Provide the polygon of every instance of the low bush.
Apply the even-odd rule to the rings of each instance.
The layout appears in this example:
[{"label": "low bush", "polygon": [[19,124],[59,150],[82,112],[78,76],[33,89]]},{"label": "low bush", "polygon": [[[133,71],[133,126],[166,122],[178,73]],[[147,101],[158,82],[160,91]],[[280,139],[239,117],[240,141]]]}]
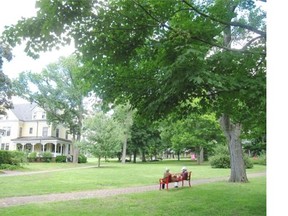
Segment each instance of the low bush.
[{"label": "low bush", "polygon": [[16,165],[6,164],[1,164],[0,166],[0,170],[16,170],[20,168],[20,165]]},{"label": "low bush", "polygon": [[27,156],[29,162],[33,162],[36,161],[37,155],[37,153],[36,152],[32,152],[28,154],[28,158]]},{"label": "low bush", "polygon": [[51,162],[52,160],[52,153],[50,152],[44,152],[40,155],[42,156],[42,161],[45,162]]},{"label": "low bush", "polygon": [[66,162],[67,157],[63,155],[59,156],[56,156],[56,160],[55,158],[56,163],[61,163]]},{"label": "low bush", "polygon": [[15,165],[20,165],[26,163],[27,163],[27,153],[22,151],[10,151],[12,155],[12,164]]},{"label": "low bush", "polygon": [[0,165],[3,164],[10,164],[11,162],[11,153],[10,155],[9,151],[0,150]]},{"label": "low bush", "polygon": [[244,155],[244,162],[246,169],[250,169],[253,168],[253,162],[249,156],[247,154],[243,153]]},{"label": "low bush", "polygon": [[230,168],[230,159],[229,155],[225,155],[221,154],[222,155],[216,155],[212,156],[209,158],[210,164],[212,168]]},{"label": "low bush", "polygon": [[25,152],[17,151],[9,151],[1,150],[0,153],[0,165],[3,164],[8,164],[13,165],[20,166],[21,163],[27,163],[27,154],[26,156]]},{"label": "low bush", "polygon": [[266,165],[266,153],[264,153],[266,152],[262,153],[258,156],[257,157],[253,157],[252,160],[253,164]]},{"label": "low bush", "polygon": [[87,157],[85,155],[81,154],[78,156],[78,163],[87,163]]},{"label": "low bush", "polygon": [[[215,155],[210,157],[209,160],[210,164],[212,168],[231,168],[230,163],[230,156],[229,152],[228,147],[220,145],[215,148]],[[252,160],[248,157],[248,155],[243,153],[244,155],[244,159],[245,167],[248,169],[253,168],[253,164]]]}]

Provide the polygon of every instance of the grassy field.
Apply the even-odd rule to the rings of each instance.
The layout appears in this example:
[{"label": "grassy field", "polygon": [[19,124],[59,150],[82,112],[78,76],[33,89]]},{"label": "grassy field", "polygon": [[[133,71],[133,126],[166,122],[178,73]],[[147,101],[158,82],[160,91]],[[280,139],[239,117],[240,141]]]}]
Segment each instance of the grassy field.
[{"label": "grassy field", "polygon": [[[246,215],[251,215],[255,216],[262,215],[266,215],[266,178],[264,177],[250,179],[248,184],[220,182],[175,189],[170,190],[169,192],[156,190],[155,191],[136,194],[122,195],[112,197],[52,203],[31,204],[27,205],[4,208],[0,209],[0,215],[16,215],[65,215],[178,215],[231,215],[235,216]],[[141,185],[149,185],[158,184],[158,180],[162,175],[166,167],[170,168],[171,172],[179,172],[183,165],[187,167],[189,171],[192,171],[192,181],[196,179],[230,176],[230,169],[212,169],[208,164],[198,165],[194,162],[188,160],[178,161],[165,161],[146,163],[132,163],[122,164],[114,161],[102,163],[100,168],[96,167],[96,161],[89,158],[89,163],[85,164],[31,163],[25,166],[21,171],[27,173],[35,172],[34,174],[15,176],[0,176],[0,198],[18,196],[24,196],[40,194],[58,193],[109,188],[127,187]],[[255,165],[253,169],[247,170],[247,173],[261,172],[266,170],[266,166]]]}]

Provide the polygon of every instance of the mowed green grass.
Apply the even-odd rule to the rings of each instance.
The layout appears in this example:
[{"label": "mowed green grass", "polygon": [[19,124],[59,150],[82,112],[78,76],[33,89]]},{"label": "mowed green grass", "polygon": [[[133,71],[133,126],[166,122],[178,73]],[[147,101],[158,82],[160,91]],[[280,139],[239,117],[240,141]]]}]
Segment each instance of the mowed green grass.
[{"label": "mowed green grass", "polygon": [[55,215],[64,216],[92,216],[96,215],[107,216],[113,215],[122,216],[133,216],[137,215],[144,216],[176,215],[203,216],[266,216],[266,177],[258,177],[250,180],[249,183],[235,183],[221,182],[192,186],[191,188],[187,187],[172,189],[168,191],[164,190],[158,190],[142,193],[112,196],[113,197],[78,200],[53,203],[43,203],[3,208],[0,211],[0,216],[34,216],[32,215],[51,216]]},{"label": "mowed green grass", "polygon": [[[56,163],[31,163],[25,166],[22,172],[26,172],[37,171],[37,173],[27,175],[15,176],[0,176],[0,198],[8,197],[21,196],[37,195],[41,194],[60,193],[101,189],[121,188],[144,185],[158,185],[158,180],[163,174],[166,167],[170,168],[171,172],[180,172],[182,166],[186,166],[190,172],[192,170],[192,181],[198,179],[218,177],[229,177],[230,173],[230,169],[212,169],[208,164],[198,165],[194,161],[186,160],[177,161],[175,160],[166,160],[158,162],[136,163],[137,164],[130,163],[122,164],[116,161],[106,162],[102,162],[101,167],[97,168],[95,159],[90,159],[88,164]],[[265,170],[266,166],[255,165],[253,169],[247,170],[247,173],[260,172]],[[40,172],[42,171],[49,171],[47,172]]]}]

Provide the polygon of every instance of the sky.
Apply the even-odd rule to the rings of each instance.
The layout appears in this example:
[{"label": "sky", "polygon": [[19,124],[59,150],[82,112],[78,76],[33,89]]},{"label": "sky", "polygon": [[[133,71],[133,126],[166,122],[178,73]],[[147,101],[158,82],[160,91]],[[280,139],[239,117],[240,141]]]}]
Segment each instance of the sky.
[{"label": "sky", "polygon": [[[67,56],[71,54],[74,50],[72,46],[63,47],[59,50],[55,50],[50,52],[41,53],[39,59],[35,60],[25,54],[23,45],[15,47],[12,51],[13,55],[13,59],[9,62],[4,60],[3,68],[3,72],[11,79],[16,78],[20,73],[24,71],[41,72],[43,68],[50,63],[56,62],[60,56]],[[30,17],[36,15],[36,11],[35,6],[36,0],[0,0],[0,32],[4,31],[4,26],[14,24],[23,17]],[[13,103],[23,103],[24,101],[18,98],[13,97]]]}]

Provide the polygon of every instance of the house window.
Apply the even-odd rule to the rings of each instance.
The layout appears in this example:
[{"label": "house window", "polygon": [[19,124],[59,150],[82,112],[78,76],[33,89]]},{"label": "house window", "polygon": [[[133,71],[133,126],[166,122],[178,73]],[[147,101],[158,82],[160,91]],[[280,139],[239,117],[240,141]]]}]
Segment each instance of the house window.
[{"label": "house window", "polygon": [[42,115],[42,119],[46,119],[46,112],[43,112]]},{"label": "house window", "polygon": [[59,135],[59,129],[57,127],[56,132],[56,136],[58,139]]},{"label": "house window", "polygon": [[35,111],[33,114],[33,119],[36,119],[37,115],[37,113]]},{"label": "house window", "polygon": [[69,132],[67,130],[66,132],[65,139],[68,139],[68,136]]},{"label": "house window", "polygon": [[42,134],[42,136],[46,137],[47,135],[48,137],[48,127],[43,127]]},{"label": "house window", "polygon": [[19,136],[22,137],[22,127],[20,127],[19,132]]},{"label": "house window", "polygon": [[5,150],[9,150],[9,143],[6,143]]},{"label": "house window", "polygon": [[5,130],[4,136],[10,136],[11,134],[11,127],[6,127],[2,128]]},{"label": "house window", "polygon": [[4,129],[0,129],[0,137],[3,136],[5,136],[5,130]]},{"label": "house window", "polygon": [[5,146],[5,143],[1,143],[1,150],[4,150]]},{"label": "house window", "polygon": [[29,134],[32,134],[33,132],[33,128],[29,128]]}]

